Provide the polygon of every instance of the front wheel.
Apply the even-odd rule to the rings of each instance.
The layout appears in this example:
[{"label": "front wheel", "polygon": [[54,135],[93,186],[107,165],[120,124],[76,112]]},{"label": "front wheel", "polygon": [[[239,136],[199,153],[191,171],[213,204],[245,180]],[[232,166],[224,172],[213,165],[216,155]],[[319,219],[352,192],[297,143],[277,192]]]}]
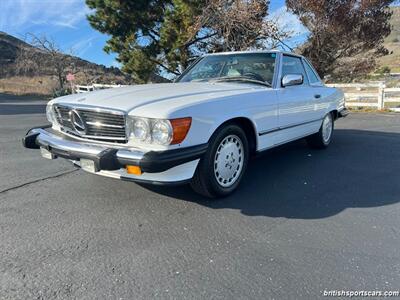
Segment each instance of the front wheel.
[{"label": "front wheel", "polygon": [[332,113],[328,113],[324,118],[321,125],[320,130],[316,133],[306,138],[306,140],[310,147],[318,149],[323,149],[328,147],[331,142],[333,134],[334,128],[334,122]]},{"label": "front wheel", "polygon": [[208,150],[200,161],[191,183],[192,188],[197,192],[205,196],[210,198],[227,196],[237,188],[242,178],[247,166],[249,155],[249,147],[246,135],[242,128],[234,124],[230,124],[219,129],[213,136],[210,141]]}]

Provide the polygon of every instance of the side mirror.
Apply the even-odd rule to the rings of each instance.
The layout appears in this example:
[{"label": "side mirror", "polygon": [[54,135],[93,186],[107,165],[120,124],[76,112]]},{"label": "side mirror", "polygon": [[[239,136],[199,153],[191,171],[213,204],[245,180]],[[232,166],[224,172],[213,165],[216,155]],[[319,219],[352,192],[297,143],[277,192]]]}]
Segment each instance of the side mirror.
[{"label": "side mirror", "polygon": [[282,79],[282,87],[286,87],[290,86],[299,85],[303,84],[303,75],[301,74],[287,74],[289,75],[285,75]]}]

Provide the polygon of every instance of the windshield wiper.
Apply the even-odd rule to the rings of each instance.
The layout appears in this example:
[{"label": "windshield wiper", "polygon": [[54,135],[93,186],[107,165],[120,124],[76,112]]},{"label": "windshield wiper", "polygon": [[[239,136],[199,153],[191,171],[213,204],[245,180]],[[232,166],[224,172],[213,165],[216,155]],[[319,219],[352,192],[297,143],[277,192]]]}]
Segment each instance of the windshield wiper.
[{"label": "windshield wiper", "polygon": [[224,76],[226,77],[221,77],[213,79],[212,81],[215,82],[221,82],[226,81],[226,82],[230,81],[234,81],[247,82],[261,85],[269,87],[272,87],[272,85],[267,82],[259,80],[244,76]]}]

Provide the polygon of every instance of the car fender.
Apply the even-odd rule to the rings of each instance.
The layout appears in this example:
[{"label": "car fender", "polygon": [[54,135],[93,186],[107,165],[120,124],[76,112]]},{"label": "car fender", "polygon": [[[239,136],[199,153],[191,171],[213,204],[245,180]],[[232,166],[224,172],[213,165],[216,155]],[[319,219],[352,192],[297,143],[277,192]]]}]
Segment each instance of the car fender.
[{"label": "car fender", "polygon": [[344,94],[340,89],[334,88],[328,88],[329,92],[329,93],[324,101],[326,104],[325,115],[333,111],[339,111],[344,108],[344,104],[345,102],[344,98]]},{"label": "car fender", "polygon": [[192,116],[192,125],[187,136],[180,146],[185,146],[185,147],[198,144],[207,143],[216,130],[224,123],[230,120],[238,118],[243,118],[251,122],[254,132],[256,135],[256,144],[257,142],[257,133],[259,130],[254,116],[256,113],[265,109],[265,104],[261,103],[257,103],[255,95],[251,93],[247,95],[233,96],[225,97],[208,102],[204,102],[181,109],[174,112],[173,116]]}]

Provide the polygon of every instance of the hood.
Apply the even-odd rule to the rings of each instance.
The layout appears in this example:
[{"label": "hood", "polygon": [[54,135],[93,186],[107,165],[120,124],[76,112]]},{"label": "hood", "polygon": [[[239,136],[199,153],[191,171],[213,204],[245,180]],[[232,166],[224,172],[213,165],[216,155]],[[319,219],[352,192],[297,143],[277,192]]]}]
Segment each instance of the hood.
[{"label": "hood", "polygon": [[128,112],[134,109],[144,106],[148,104],[152,104],[163,101],[175,100],[174,103],[181,99],[183,104],[187,105],[190,101],[197,102],[203,100],[207,100],[240,94],[261,89],[265,89],[265,87],[259,86],[253,84],[233,83],[216,83],[190,82],[188,83],[174,83],[156,84],[138,85],[120,88],[115,88],[86,93],[70,95],[55,99],[54,102],[68,104],[76,104],[116,109],[122,110]]}]

